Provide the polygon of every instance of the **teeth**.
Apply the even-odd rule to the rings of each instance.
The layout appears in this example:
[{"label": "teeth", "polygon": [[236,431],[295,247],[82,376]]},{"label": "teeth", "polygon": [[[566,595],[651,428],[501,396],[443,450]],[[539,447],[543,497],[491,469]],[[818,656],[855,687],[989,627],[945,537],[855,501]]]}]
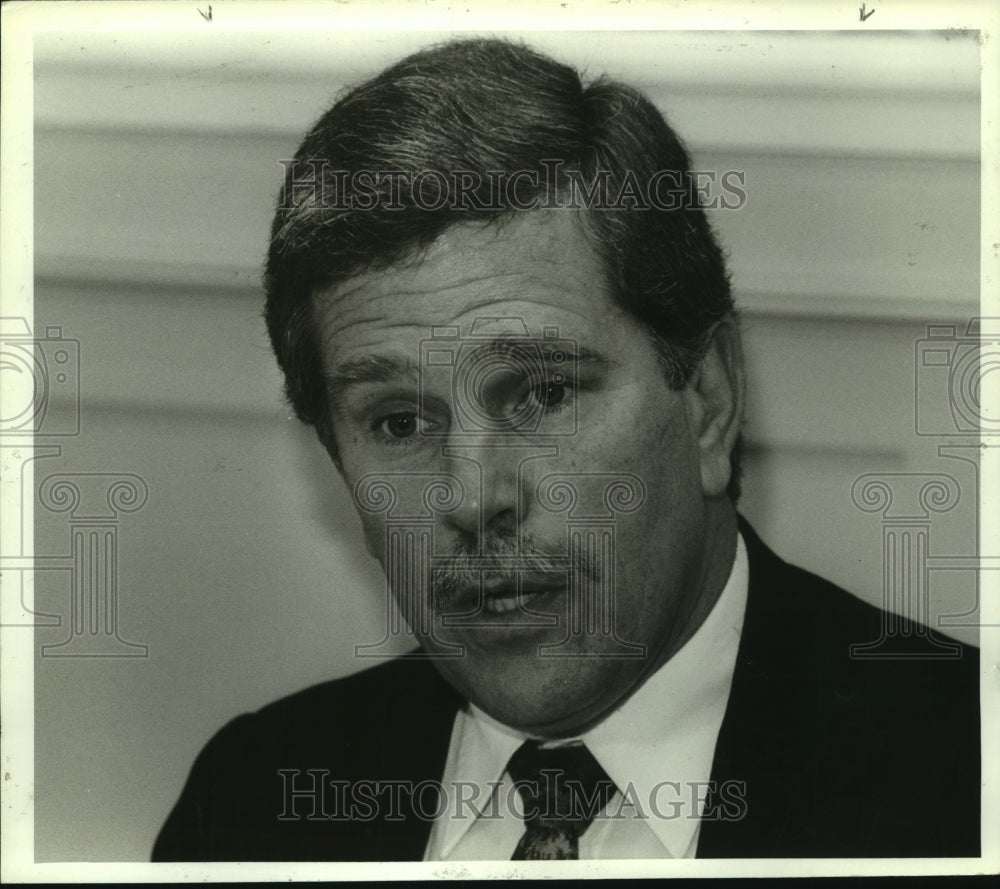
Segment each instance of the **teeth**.
[{"label": "teeth", "polygon": [[523,593],[519,596],[501,597],[488,597],[485,602],[485,606],[486,610],[492,613],[501,614],[510,612],[516,610],[519,601],[523,603],[532,599],[539,594],[536,592]]},{"label": "teeth", "polygon": [[488,598],[485,604],[486,610],[492,613],[506,613],[515,610],[517,606],[517,597],[511,597],[509,598]]}]

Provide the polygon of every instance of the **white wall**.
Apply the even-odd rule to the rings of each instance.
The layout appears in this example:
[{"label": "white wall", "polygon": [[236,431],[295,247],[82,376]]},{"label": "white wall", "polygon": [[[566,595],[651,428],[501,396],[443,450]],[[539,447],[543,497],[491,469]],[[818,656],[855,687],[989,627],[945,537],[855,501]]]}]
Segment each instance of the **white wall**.
[{"label": "white wall", "polygon": [[[63,441],[62,454],[36,462],[36,481],[55,471],[135,473],[149,485],[149,502],[119,525],[119,634],[148,648],[148,659],[36,659],[36,854],[39,860],[143,860],[198,748],[225,719],[305,685],[357,669],[352,646],[380,638],[385,604],[379,574],[364,554],[350,501],[317,443],[289,417],[262,327],[259,275],[280,167],[337,90],[423,42],[421,35],[145,35],[64,33],[39,36],[35,49],[35,331],[54,324],[81,343],[81,435]],[[938,456],[939,439],[914,432],[915,346],[929,323],[963,324],[979,310],[979,49],[974,34],[706,34],[531,35],[531,42],[597,72],[605,71],[648,90],[687,139],[699,168],[746,170],[747,206],[712,217],[728,250],[744,325],[750,380],[744,512],[776,551],[875,602],[882,596],[881,516],[860,511],[851,500],[852,483],[867,472],[951,473],[961,486],[963,502],[932,525],[937,556],[975,552],[975,478],[970,465]],[[933,616],[968,611],[977,596],[968,571],[938,571],[931,583]],[[36,608],[65,616],[70,598],[65,570],[37,573]],[[68,550],[66,517],[36,507],[36,553]],[[64,626],[36,630],[38,646],[66,638]]]}]

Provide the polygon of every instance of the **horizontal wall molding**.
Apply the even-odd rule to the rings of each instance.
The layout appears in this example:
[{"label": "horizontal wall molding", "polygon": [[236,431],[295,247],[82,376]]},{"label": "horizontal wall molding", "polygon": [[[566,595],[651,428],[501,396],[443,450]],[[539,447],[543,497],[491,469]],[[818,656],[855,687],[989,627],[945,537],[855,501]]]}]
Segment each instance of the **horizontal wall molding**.
[{"label": "horizontal wall molding", "polygon": [[[675,35],[655,33],[581,36],[575,43],[550,35],[526,35],[530,42],[594,74],[604,73],[644,90],[676,125],[692,148],[728,152],[787,153],[885,157],[976,159],[980,151],[978,47],[971,38],[947,40],[936,34],[909,37],[820,34]],[[171,136],[192,132],[227,136],[287,138],[292,147],[343,87],[367,77],[435,35],[362,39],[276,35],[264,46],[192,41],[162,44],[146,35],[109,46],[85,34],[76,50],[70,38],[40,37],[35,60],[35,125],[40,130],[139,132]]]},{"label": "horizontal wall molding", "polygon": [[229,297],[262,300],[262,267],[189,261],[160,262],[135,260],[126,262],[110,258],[87,256],[74,256],[35,252],[35,286],[40,289],[55,288],[125,294],[154,290],[169,295],[208,295],[222,293]]},{"label": "horizontal wall molding", "polygon": [[549,31],[363,31],[344,29],[228,33],[182,32],[51,32],[35,35],[35,67],[42,63],[74,72],[106,71],[110,68],[134,72],[138,80],[151,73],[193,79],[208,76],[221,81],[261,81],[276,75],[291,80],[331,78],[349,83],[367,77],[405,55],[429,45],[462,36],[500,36],[522,41],[582,70],[586,80],[603,74],[644,87],[661,80],[681,89],[693,85],[751,92],[767,87],[793,92],[870,92],[890,90],[915,93],[968,94],[978,90],[979,33],[974,31],[684,31],[661,30]]},{"label": "horizontal wall molding", "polygon": [[[734,155],[860,157],[978,161],[981,153],[978,98],[965,96],[902,97],[894,93],[828,96],[742,96],[737,92],[668,92],[661,87],[647,93],[693,150]],[[46,100],[35,122],[36,132],[145,135],[164,139],[197,135],[241,139],[266,137],[288,141],[290,158],[300,139],[333,99],[323,87],[295,82],[279,86],[271,81],[265,89],[241,83],[213,86],[215,96],[203,94],[183,115],[171,109],[176,103],[176,83],[145,83],[136,88],[134,113],[123,114],[121,109],[88,101],[94,88],[108,94],[122,87],[100,75],[83,84],[73,75],[46,77],[45,94],[57,95],[59,107]],[[923,122],[920,140],[901,139],[901,134]],[[261,118],[262,110],[284,107],[289,110]],[[242,106],[248,111],[244,117],[234,117],[234,107]],[[226,116],[216,112],[220,104],[228,108]]]}]

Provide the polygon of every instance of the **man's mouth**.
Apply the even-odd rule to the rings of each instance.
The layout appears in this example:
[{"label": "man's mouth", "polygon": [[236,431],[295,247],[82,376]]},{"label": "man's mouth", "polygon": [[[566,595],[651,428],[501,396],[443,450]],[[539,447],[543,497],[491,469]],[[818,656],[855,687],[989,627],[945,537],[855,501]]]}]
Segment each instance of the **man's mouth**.
[{"label": "man's mouth", "polygon": [[551,609],[551,595],[565,592],[568,580],[563,572],[556,574],[538,572],[522,574],[518,577],[495,577],[485,576],[482,580],[481,587],[470,591],[465,601],[475,606],[480,604],[483,612],[493,615],[503,615],[529,608],[534,604],[545,605],[541,610],[545,611]]},{"label": "man's mouth", "polygon": [[434,567],[431,578],[431,609],[445,628],[490,629],[498,631],[505,627],[515,634],[557,627],[565,617],[575,577],[586,588],[600,581],[598,571],[588,560],[560,555],[521,551],[514,557],[507,552],[473,557],[461,555],[448,559],[441,559]]},{"label": "man's mouth", "polygon": [[495,614],[503,614],[518,610],[519,607],[524,606],[548,592],[552,592],[556,588],[552,588],[490,593],[485,594],[484,611]]}]

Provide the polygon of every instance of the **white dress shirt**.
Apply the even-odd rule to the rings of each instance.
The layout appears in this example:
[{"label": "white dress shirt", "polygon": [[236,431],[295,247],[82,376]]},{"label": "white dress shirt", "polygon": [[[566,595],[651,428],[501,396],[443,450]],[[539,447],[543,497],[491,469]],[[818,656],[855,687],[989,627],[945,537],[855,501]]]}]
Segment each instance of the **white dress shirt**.
[{"label": "white dress shirt", "polygon": [[[618,791],[579,839],[580,859],[647,858],[694,858],[715,747],[729,695],[746,604],[749,577],[746,549],[739,536],[733,567],[720,597],[703,624],[681,649],[637,690],[621,707],[580,738],[617,786]],[[492,719],[472,704],[456,715],[442,781],[447,806],[434,823],[423,860],[509,860],[524,832],[519,799],[506,770],[507,761],[527,736]]]}]

